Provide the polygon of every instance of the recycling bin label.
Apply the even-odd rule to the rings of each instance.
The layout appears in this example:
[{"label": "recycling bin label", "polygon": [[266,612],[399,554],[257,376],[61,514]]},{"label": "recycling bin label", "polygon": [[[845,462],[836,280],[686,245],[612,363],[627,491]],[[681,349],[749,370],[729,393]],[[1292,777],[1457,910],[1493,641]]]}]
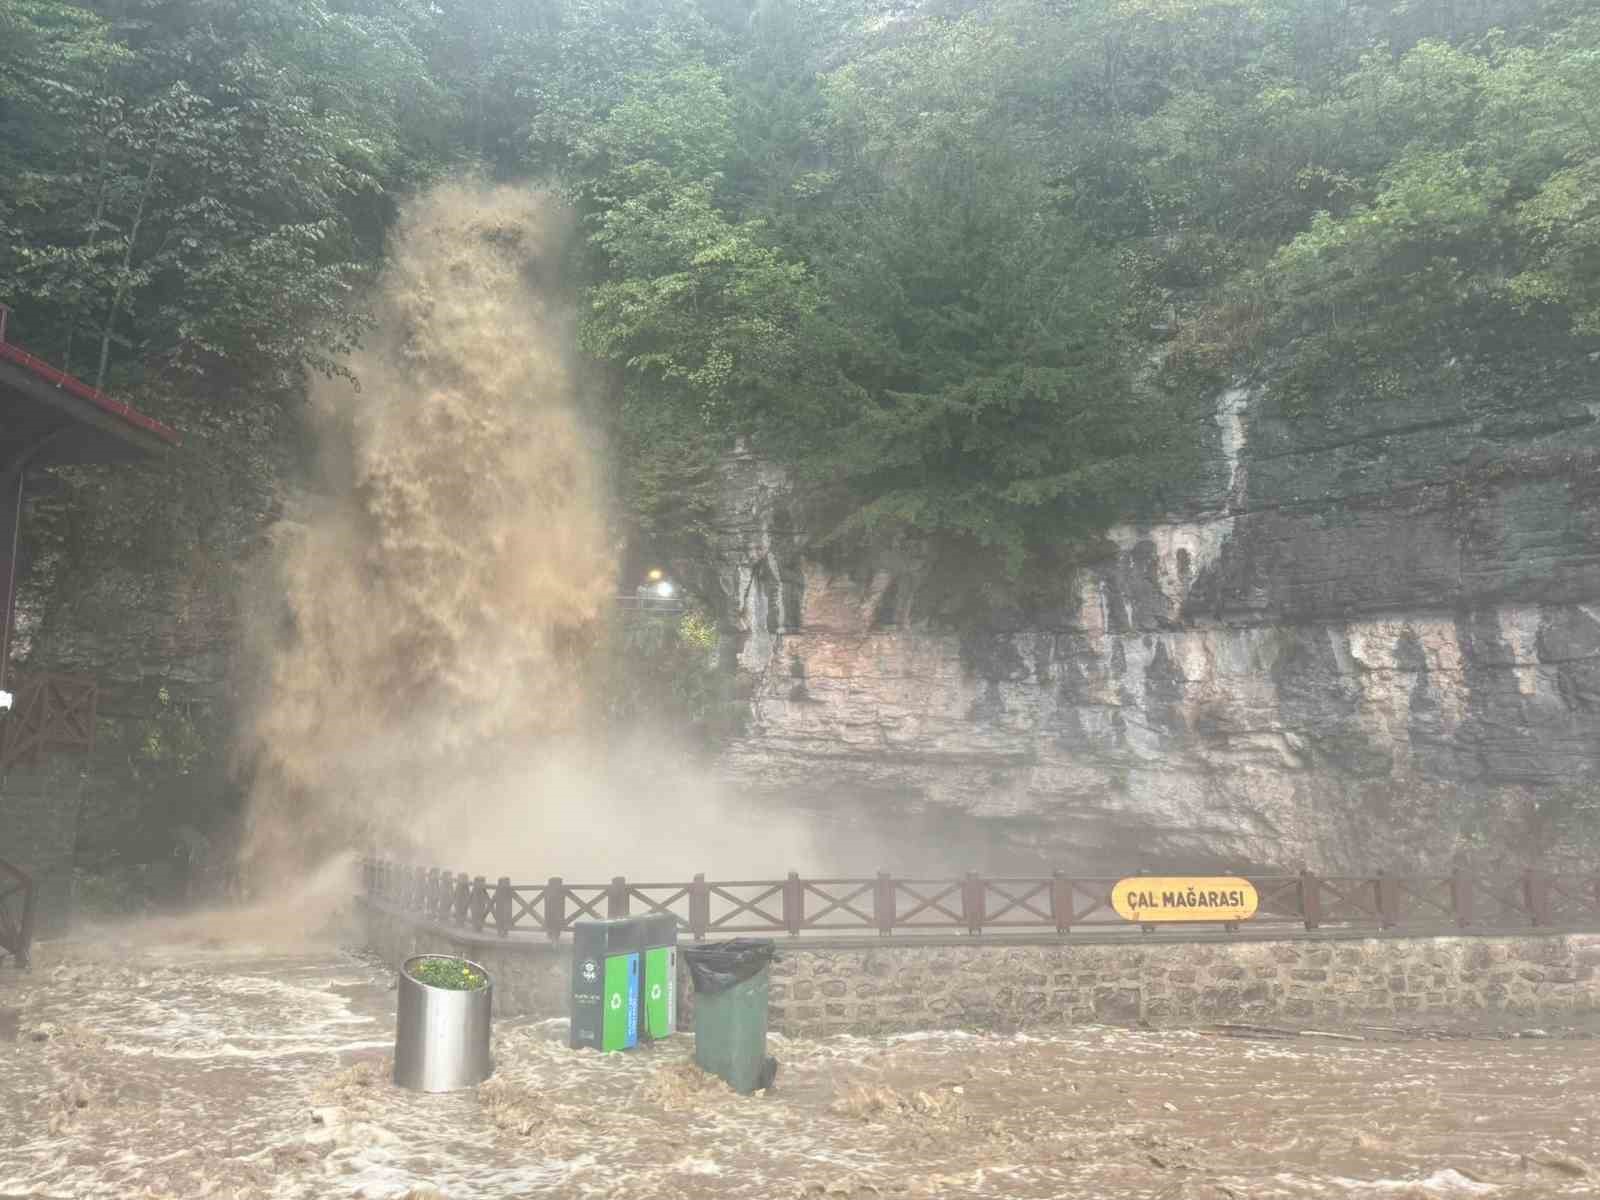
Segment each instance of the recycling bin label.
[{"label": "recycling bin label", "polygon": [[677,954],[675,946],[663,946],[646,949],[644,957],[645,1023],[646,1032],[651,1039],[658,1040],[670,1036],[676,1025],[676,998]]},{"label": "recycling bin label", "polygon": [[637,1044],[639,989],[639,956],[635,954],[607,956],[604,966],[602,1051],[611,1051],[630,1048]]}]

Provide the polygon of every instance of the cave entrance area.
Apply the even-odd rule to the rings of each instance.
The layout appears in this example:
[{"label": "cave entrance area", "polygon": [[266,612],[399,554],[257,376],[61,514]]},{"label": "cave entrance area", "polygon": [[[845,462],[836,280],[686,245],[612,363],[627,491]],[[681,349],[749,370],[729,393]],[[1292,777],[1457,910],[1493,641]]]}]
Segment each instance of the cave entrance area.
[{"label": "cave entrance area", "polygon": [[635,539],[629,539],[618,559],[618,604],[621,609],[661,612],[672,614],[684,611],[687,601],[682,580],[672,568],[671,556],[666,549]]},{"label": "cave entrance area", "polygon": [[0,958],[8,953],[23,963],[36,919],[51,927],[64,921],[69,900],[80,779],[77,772],[54,769],[49,759],[58,752],[92,750],[97,690],[93,678],[55,674],[17,674],[10,664],[15,629],[17,584],[23,572],[21,529],[29,472],[48,467],[135,462],[166,454],[181,443],[175,431],[43,361],[7,338],[8,309],[0,304]]}]

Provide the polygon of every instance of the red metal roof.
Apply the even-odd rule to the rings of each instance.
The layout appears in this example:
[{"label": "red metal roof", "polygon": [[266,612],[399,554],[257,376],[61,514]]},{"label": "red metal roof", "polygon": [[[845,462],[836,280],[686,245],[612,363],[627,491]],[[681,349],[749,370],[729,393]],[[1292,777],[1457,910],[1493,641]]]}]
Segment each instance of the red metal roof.
[{"label": "red metal roof", "polygon": [[181,438],[175,430],[92,387],[77,378],[55,368],[13,343],[6,342],[0,334],[0,358],[21,366],[42,379],[94,405],[129,424],[151,433],[175,446],[181,444]]}]

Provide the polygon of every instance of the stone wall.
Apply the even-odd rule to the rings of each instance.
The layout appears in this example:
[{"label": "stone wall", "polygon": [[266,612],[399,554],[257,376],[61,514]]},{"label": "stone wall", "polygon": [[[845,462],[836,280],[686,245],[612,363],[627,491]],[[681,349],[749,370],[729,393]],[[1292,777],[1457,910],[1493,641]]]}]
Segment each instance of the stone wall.
[{"label": "stone wall", "polygon": [[1501,1015],[1549,1021],[1600,1011],[1600,935],[1329,939],[1313,938],[1257,942],[1023,946],[999,945],[796,950],[776,966],[771,1013],[774,1026],[790,1034],[897,1031],[938,1027],[1015,1028],[1090,1022],[1180,1025],[1228,1021],[1404,1023]]},{"label": "stone wall", "polygon": [[16,767],[0,774],[0,857],[31,873],[36,887],[36,936],[50,936],[63,930],[72,918],[74,853],[83,785],[81,762],[70,755],[54,755],[37,765]]},{"label": "stone wall", "polygon": [[[781,959],[774,967],[769,1015],[771,1028],[790,1037],[937,1028],[1024,1028],[1077,1023],[1184,1025],[1232,1021],[1406,1024],[1508,1018],[1552,1023],[1600,1012],[1600,933],[1511,936],[1351,937],[1320,932],[1255,940],[1186,940],[1174,933],[1152,937],[1109,935],[1069,942],[985,939],[977,944],[957,942],[779,940]],[[363,904],[369,946],[394,967],[415,952],[455,953],[481,962],[496,979],[497,1014],[566,1015],[571,945],[467,935]],[[680,1024],[692,1014],[692,991],[685,972],[680,970]]]}]

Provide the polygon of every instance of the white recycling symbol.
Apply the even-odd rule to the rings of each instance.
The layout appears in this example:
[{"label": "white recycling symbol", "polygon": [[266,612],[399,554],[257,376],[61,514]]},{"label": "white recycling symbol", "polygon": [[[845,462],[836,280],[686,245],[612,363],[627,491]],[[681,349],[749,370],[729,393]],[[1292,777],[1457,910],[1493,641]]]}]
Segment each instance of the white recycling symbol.
[{"label": "white recycling symbol", "polygon": [[622,998],[620,993],[613,993],[611,1000],[610,1006],[613,1010],[620,1009],[622,1002]]},{"label": "white recycling symbol", "polygon": [[661,997],[661,986],[658,983],[651,988],[651,1000],[659,1000]]}]

